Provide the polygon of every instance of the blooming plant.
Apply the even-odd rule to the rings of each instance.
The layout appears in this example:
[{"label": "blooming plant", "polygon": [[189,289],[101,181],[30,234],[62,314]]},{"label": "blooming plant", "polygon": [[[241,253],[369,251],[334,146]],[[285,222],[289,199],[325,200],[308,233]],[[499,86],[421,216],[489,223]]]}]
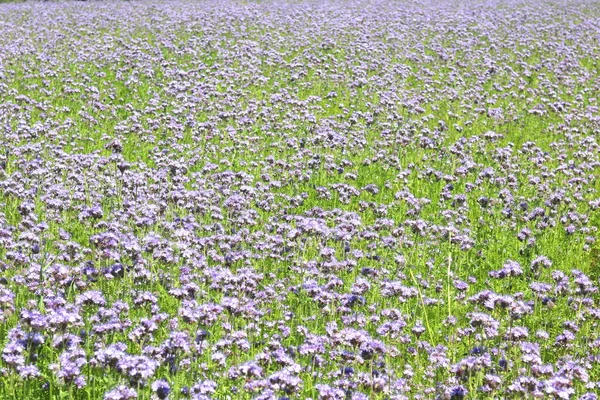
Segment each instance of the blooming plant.
[{"label": "blooming plant", "polygon": [[596,399],[600,389],[600,145],[600,7],[596,1],[358,1],[145,1],[121,2],[29,2],[0,4],[0,399],[502,399],[519,398]]}]

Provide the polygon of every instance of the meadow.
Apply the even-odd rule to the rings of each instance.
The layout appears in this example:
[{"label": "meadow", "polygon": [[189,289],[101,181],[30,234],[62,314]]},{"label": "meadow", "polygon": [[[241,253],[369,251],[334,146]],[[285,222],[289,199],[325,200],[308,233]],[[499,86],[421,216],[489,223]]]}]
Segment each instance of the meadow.
[{"label": "meadow", "polygon": [[173,1],[28,2],[0,4],[0,399],[187,399],[326,400],[597,399],[600,392],[600,145],[600,3],[596,1],[412,1]]}]

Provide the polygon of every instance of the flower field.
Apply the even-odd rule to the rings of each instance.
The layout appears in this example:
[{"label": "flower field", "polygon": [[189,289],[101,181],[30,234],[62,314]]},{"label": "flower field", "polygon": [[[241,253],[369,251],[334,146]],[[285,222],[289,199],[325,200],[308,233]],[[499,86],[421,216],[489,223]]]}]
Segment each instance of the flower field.
[{"label": "flower field", "polygon": [[0,399],[189,399],[326,400],[597,399],[600,389],[600,3],[594,1],[358,1],[171,1],[28,2],[0,4]]}]

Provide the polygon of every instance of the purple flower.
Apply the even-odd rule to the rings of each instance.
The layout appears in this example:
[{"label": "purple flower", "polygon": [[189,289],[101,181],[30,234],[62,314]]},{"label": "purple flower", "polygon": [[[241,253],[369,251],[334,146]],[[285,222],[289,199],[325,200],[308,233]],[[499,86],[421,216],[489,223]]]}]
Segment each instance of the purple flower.
[{"label": "purple flower", "polygon": [[106,393],[103,400],[128,400],[137,398],[137,393],[135,390],[124,385],[121,385]]},{"label": "purple flower", "polygon": [[328,385],[322,384],[317,384],[316,387],[319,393],[318,399],[323,400],[341,400],[345,398],[345,392],[341,389],[332,387]]},{"label": "purple flower", "polygon": [[496,271],[492,271],[488,274],[492,277],[500,279],[507,277],[516,277],[522,275],[523,271],[519,263],[511,260],[508,260],[504,265],[502,269]]},{"label": "purple flower", "polygon": [[126,375],[134,382],[144,382],[149,378],[154,375],[154,373],[158,367],[158,362],[148,357],[142,356],[136,356],[126,355],[117,362],[116,367],[118,371]]},{"label": "purple flower", "polygon": [[212,394],[216,391],[217,385],[214,381],[209,380],[205,380],[197,383],[191,389],[195,396],[196,395],[207,395],[205,396]]},{"label": "purple flower", "polygon": [[162,379],[161,379],[152,383],[151,388],[156,395],[159,399],[167,399],[171,391],[171,388],[169,384],[166,380]]},{"label": "purple flower", "polygon": [[33,365],[25,365],[17,367],[17,370],[21,378],[26,379],[39,377],[41,374],[37,366]]},{"label": "purple flower", "polygon": [[468,393],[467,389],[462,386],[455,386],[448,388],[446,391],[446,397],[450,400],[461,400],[465,398],[465,397]]}]

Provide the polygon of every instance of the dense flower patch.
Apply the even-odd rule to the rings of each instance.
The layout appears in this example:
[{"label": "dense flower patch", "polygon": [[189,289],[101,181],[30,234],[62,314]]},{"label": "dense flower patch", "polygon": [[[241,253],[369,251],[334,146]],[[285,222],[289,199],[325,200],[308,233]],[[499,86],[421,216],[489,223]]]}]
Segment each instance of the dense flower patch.
[{"label": "dense flower patch", "polygon": [[596,399],[600,388],[600,247],[597,239],[600,222],[600,65],[600,6],[594,1],[412,2],[358,1],[330,2],[56,2],[0,5],[0,399],[412,399],[519,398]]}]

